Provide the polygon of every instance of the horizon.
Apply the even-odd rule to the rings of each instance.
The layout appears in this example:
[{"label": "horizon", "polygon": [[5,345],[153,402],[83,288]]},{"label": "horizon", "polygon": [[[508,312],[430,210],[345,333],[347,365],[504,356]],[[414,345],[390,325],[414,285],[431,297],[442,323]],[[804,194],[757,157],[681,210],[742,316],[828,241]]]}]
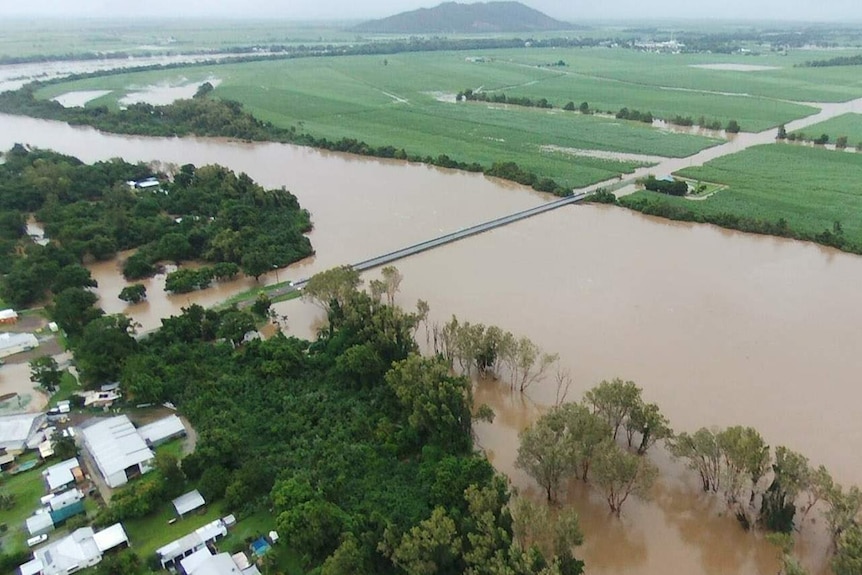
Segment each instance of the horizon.
[{"label": "horizon", "polygon": [[[173,0],[152,0],[145,4],[123,0],[76,0],[74,7],[64,0],[32,0],[25,5],[17,4],[0,5],[0,17],[7,19],[44,21],[51,22],[70,19],[94,21],[165,20],[250,21],[261,20],[316,24],[372,20],[422,8],[431,8],[443,3],[438,0],[373,0],[360,6],[346,0],[291,0],[289,8],[276,0],[184,0],[179,8]],[[637,0],[609,0],[601,5],[576,6],[556,0],[534,0],[521,3],[567,23],[599,23],[672,22],[785,23],[818,25],[862,23],[862,12],[856,0],[833,0],[826,11],[821,0],[800,0],[789,6],[783,0],[726,0],[719,9],[713,6],[693,6],[685,0],[655,0],[647,7]],[[456,2],[460,4],[473,4],[478,2]]]}]

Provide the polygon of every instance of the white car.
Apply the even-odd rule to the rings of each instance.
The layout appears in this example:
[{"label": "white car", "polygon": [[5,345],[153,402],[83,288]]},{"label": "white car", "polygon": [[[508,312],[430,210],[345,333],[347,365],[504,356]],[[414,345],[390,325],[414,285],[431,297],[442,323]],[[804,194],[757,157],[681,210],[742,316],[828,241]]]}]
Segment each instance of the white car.
[{"label": "white car", "polygon": [[48,534],[40,534],[42,535],[35,536],[31,538],[26,541],[28,547],[33,547],[41,543],[42,543],[48,539]]}]

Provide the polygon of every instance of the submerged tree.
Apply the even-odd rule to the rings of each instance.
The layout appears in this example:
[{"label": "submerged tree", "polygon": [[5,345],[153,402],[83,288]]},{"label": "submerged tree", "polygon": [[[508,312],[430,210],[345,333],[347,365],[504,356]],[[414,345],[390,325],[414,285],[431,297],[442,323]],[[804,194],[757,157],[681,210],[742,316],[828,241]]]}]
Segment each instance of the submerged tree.
[{"label": "submerged tree", "polygon": [[585,402],[590,405],[594,413],[605,419],[612,429],[612,437],[616,440],[619,430],[624,424],[632,412],[641,401],[641,390],[631,381],[624,381],[617,378],[609,382],[604,380],[585,394]]},{"label": "submerged tree", "polygon": [[678,434],[669,445],[671,453],[676,457],[686,459],[689,467],[697,471],[701,479],[703,491],[718,492],[721,484],[722,466],[722,455],[719,447],[716,433],[706,428],[701,428],[692,435],[685,432]]},{"label": "submerged tree", "polygon": [[520,443],[515,465],[526,472],[538,482],[545,491],[548,501],[555,501],[561,483],[571,471],[573,466],[572,445],[567,433],[565,421],[560,410],[554,409],[519,434]]},{"label": "submerged tree", "polygon": [[620,516],[622,506],[632,494],[646,498],[658,474],[658,470],[647,458],[639,457],[622,449],[612,441],[606,441],[597,449],[593,462],[593,482],[602,492],[613,514]]}]

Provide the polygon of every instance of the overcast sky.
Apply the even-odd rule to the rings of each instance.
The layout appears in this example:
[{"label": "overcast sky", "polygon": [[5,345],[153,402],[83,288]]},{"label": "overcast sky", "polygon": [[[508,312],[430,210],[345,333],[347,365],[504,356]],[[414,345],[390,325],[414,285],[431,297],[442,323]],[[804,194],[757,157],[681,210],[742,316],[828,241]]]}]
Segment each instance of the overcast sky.
[{"label": "overcast sky", "polygon": [[[0,16],[47,16],[66,17],[73,15],[93,17],[140,16],[186,17],[191,16],[265,18],[278,17],[298,20],[375,18],[421,7],[432,7],[440,0],[0,0]],[[525,0],[524,3],[561,20],[625,18],[669,18],[770,19],[813,21],[862,21],[862,0],[563,0]]]}]

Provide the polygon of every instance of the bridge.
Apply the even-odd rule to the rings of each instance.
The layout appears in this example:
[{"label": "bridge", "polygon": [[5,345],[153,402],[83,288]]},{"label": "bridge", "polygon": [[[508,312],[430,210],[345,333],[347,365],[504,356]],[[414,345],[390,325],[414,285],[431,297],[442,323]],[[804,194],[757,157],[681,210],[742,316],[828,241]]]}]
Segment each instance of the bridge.
[{"label": "bridge", "polygon": [[[444,245],[522,220],[583,201],[592,192],[591,187],[589,191],[584,191],[528,209],[459,230],[397,250],[356,263],[350,267],[360,272],[386,265],[401,259]],[[310,278],[305,278],[272,290],[269,294],[271,298],[288,293],[296,289],[300,289],[307,284]]]}]

